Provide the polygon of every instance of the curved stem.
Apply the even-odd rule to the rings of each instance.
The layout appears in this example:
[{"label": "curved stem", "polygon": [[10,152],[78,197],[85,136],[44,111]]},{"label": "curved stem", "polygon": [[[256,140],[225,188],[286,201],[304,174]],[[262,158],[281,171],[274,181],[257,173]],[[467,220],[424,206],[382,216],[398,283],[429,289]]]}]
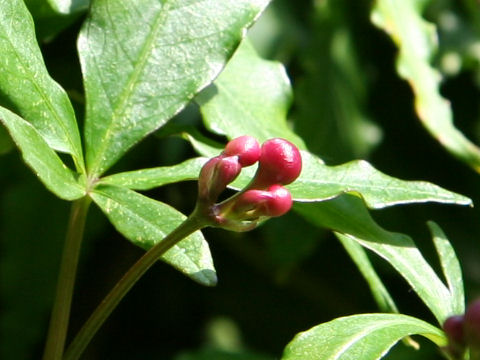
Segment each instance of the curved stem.
[{"label": "curved stem", "polygon": [[205,222],[200,220],[198,216],[194,213],[161,241],[145,253],[125,274],[98,306],[80,330],[68,348],[65,354],[64,360],[73,360],[78,359],[94,335],[126,294],[148,269],[167,251],[177,243],[192,233],[206,226]]},{"label": "curved stem", "polygon": [[78,261],[88,208],[91,200],[87,196],[73,202],[61,261],[55,300],[51,316],[47,338],[43,358],[45,360],[58,360],[62,359],[68,326],[72,298]]}]

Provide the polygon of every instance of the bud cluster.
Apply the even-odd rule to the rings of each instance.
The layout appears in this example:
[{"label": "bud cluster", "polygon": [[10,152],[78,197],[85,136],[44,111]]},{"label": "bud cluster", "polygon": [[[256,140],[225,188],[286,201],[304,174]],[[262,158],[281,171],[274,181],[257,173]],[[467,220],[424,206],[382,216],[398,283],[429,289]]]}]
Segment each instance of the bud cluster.
[{"label": "bud cluster", "polygon": [[451,316],[444,322],[443,327],[448,339],[448,346],[446,350],[454,359],[463,359],[463,355],[468,347],[470,351],[476,354],[480,354],[480,298],[470,304],[467,308],[465,314]]},{"label": "bud cluster", "polygon": [[[211,224],[217,226],[236,231],[245,231],[254,228],[260,220],[270,217],[280,216],[289,211],[292,205],[292,198],[290,192],[282,186],[292,182],[299,176],[302,166],[302,159],[299,151],[292,143],[280,138],[268,139],[261,147],[255,138],[248,136],[241,136],[228,142],[223,152],[219,155],[209,160],[203,167],[200,173],[198,182],[199,190],[197,205],[197,210],[208,216]],[[217,203],[219,197],[229,184],[235,180],[240,173],[242,168],[258,163],[259,164],[255,176],[247,187],[233,196],[221,202]]]}]

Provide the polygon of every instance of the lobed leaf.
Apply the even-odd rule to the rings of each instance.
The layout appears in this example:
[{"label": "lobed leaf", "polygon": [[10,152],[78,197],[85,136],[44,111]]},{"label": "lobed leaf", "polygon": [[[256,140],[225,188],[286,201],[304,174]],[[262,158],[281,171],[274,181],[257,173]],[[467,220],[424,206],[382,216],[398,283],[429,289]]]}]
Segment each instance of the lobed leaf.
[{"label": "lobed leaf", "polygon": [[205,124],[213,132],[232,138],[246,134],[251,135],[261,142],[274,137],[282,137],[294,143],[300,148],[305,149],[304,141],[290,129],[286,121],[287,115],[292,99],[292,92],[290,82],[283,65],[274,61],[268,61],[260,58],[249,41],[245,39],[220,75],[211,86],[198,95],[196,99],[200,106]]},{"label": "lobed leaf", "polygon": [[417,318],[399,314],[361,314],[336,319],[326,323],[318,325],[307,331],[297,334],[285,349],[282,360],[352,360],[356,359],[369,360],[381,359],[400,339],[410,335],[420,335],[426,337],[440,347],[446,345],[446,339],[443,331]]},{"label": "lobed leaf", "polygon": [[471,205],[471,200],[461,195],[451,192],[431,183],[420,181],[406,181],[388,176],[377,170],[367,162],[362,160],[335,166],[327,166],[323,164],[314,156],[303,152],[302,157],[304,165],[300,177],[293,183],[289,187],[296,201],[319,201],[335,197],[343,193],[358,193],[370,208],[376,209],[401,204],[429,202],[449,203],[463,205]]},{"label": "lobed leaf", "polygon": [[79,35],[78,46],[84,77],[87,102],[85,132],[88,170],[91,175],[97,177],[110,167],[132,146],[144,137],[161,126],[188,103],[197,92],[209,84],[219,73],[243,36],[247,27],[251,25],[268,3],[268,0],[167,0],[163,1],[153,0],[106,0],[92,2],[91,13]]},{"label": "lobed leaf", "polygon": [[11,108],[32,124],[52,149],[72,154],[79,172],[83,170],[83,158],[80,137],[73,109],[66,93],[49,75],[45,66],[36,40],[32,18],[22,0],[0,0],[0,63],[0,94],[6,98]]},{"label": "lobed leaf", "polygon": [[[91,194],[92,199],[102,210],[117,230],[133,243],[145,249],[149,249],[164,238],[168,234],[187,218],[175,209],[164,203],[157,201],[125,188],[107,185],[98,185]],[[217,280],[208,244],[199,230],[180,242],[166,252],[162,259],[200,284],[211,286],[215,285]]]},{"label": "lobed leaf", "polygon": [[115,185],[135,190],[147,190],[167,184],[187,180],[196,180],[198,177],[200,169],[208,159],[203,157],[186,160],[179,165],[160,167],[119,173],[105,177],[100,180],[101,184]]},{"label": "lobed leaf", "polygon": [[[351,193],[361,196],[369,208],[377,209],[400,204],[435,202],[448,204],[471,205],[471,200],[461,195],[451,192],[431,183],[420,181],[406,181],[391,177],[382,173],[374,168],[366,161],[354,161],[336,166],[327,166],[317,157],[306,151],[301,151],[303,164],[302,171],[298,179],[287,187],[291,192],[295,201],[302,202],[317,202],[334,198],[344,193]],[[231,185],[235,188],[243,188],[254,175],[254,167],[243,170],[238,179]]]},{"label": "lobed leaf", "polygon": [[452,299],[452,314],[463,314],[465,311],[465,301],[463,279],[459,261],[451,244],[442,230],[436,223],[431,221],[427,223],[430,229],[435,247],[440,260],[440,264],[448,286]]},{"label": "lobed leaf", "polygon": [[331,229],[344,235],[350,239],[371,250],[389,262],[409,284],[431,311],[441,325],[448,316],[454,313],[457,306],[456,301],[447,288],[424,258],[410,237],[404,234],[389,232],[380,227],[371,217],[360,199],[350,195],[344,195],[332,200],[311,204],[296,204],[294,208],[307,219],[317,225]]},{"label": "lobed leaf", "polygon": [[80,183],[71,170],[66,166],[55,152],[47,143],[35,128],[29,123],[15,114],[4,108],[0,107],[0,121],[8,130],[15,143],[21,151],[24,161],[28,164],[43,183],[49,190],[59,197],[66,200],[74,200],[85,196],[85,184]]},{"label": "lobed leaf", "polygon": [[364,278],[367,282],[371,292],[381,312],[387,312],[398,313],[398,310],[393,299],[375,270],[364,249],[359,243],[340,233],[335,233],[336,237],[338,238],[345,249],[354,262]]},{"label": "lobed leaf", "polygon": [[387,32],[399,48],[399,52],[397,60],[397,70],[400,76],[409,81],[415,96],[415,107],[419,117],[423,124],[430,133],[434,137],[452,154],[468,164],[478,172],[480,172],[480,148],[469,140],[454,126],[452,110],[448,101],[441,96],[440,87],[442,78],[440,72],[430,65],[430,61],[437,50],[437,39],[434,25],[423,19],[421,15],[422,10],[429,1],[411,1],[377,0],[372,11],[372,22]]}]

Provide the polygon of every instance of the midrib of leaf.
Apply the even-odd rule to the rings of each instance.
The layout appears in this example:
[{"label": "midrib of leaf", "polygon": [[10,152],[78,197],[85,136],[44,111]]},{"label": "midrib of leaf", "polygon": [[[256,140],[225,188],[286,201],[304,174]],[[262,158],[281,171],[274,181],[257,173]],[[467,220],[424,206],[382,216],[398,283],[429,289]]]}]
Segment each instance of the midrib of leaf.
[{"label": "midrib of leaf", "polygon": [[[33,74],[25,64],[22,57],[18,53],[14,45],[11,41],[10,37],[6,36],[7,41],[8,41],[13,52],[17,60],[17,63],[21,65],[24,73],[29,75],[29,79],[34,86],[37,91],[41,96],[43,100],[50,112],[54,117],[56,121],[60,126],[65,134],[70,134],[64,123],[55,109],[49,98],[43,91],[41,87],[37,83],[35,74]],[[82,173],[84,172],[83,163],[84,163],[82,153],[77,151],[77,146],[72,143],[71,137],[67,135],[66,137],[69,144],[74,153],[75,158],[78,160],[74,162],[76,167],[78,171]]]},{"label": "midrib of leaf", "polygon": [[368,336],[373,332],[378,330],[384,328],[384,323],[387,323],[389,328],[391,324],[392,325],[404,325],[404,323],[397,321],[391,322],[393,321],[377,322],[372,325],[365,328],[354,336],[353,338],[340,348],[333,355],[335,356],[331,359],[337,359],[345,353],[345,352],[362,339]]},{"label": "midrib of leaf", "polygon": [[[102,192],[104,191],[95,190],[96,193],[101,195],[109,199],[113,202],[118,204],[129,214],[134,218],[141,220],[144,224],[162,233],[164,238],[168,234],[161,231],[153,224],[147,219],[142,216],[138,213],[133,211],[128,208],[127,204],[112,197],[108,193]],[[173,245],[172,249],[174,248],[183,253],[190,264],[198,268],[198,266],[194,261],[193,262],[187,254],[186,256],[184,249],[179,247],[178,245]],[[175,258],[179,256],[179,254],[175,254]]]},{"label": "midrib of leaf", "polygon": [[134,92],[133,89],[135,88],[139,78],[144,69],[147,62],[148,56],[151,52],[154,41],[161,27],[165,22],[167,20],[171,2],[166,0],[163,4],[159,15],[155,21],[149,34],[141,50],[139,59],[137,62],[134,70],[130,76],[127,84],[121,93],[118,102],[119,105],[116,106],[111,118],[109,127],[108,127],[100,146],[100,151],[97,152],[97,156],[89,172],[91,177],[95,178],[101,174],[97,174],[100,160],[101,160],[104,153],[110,144],[112,138],[113,124],[117,123],[118,119],[125,113],[126,107],[130,98]]}]

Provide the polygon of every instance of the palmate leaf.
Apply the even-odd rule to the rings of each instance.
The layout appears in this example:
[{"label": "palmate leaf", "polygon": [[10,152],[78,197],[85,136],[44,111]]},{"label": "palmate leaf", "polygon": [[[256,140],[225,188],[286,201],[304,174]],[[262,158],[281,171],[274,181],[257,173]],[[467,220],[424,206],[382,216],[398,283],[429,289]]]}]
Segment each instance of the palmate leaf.
[{"label": "palmate leaf", "polygon": [[[177,227],[186,217],[176,210],[168,205],[124,188],[106,185],[96,187],[91,196],[94,201],[102,210],[118,231],[135,244],[145,249],[151,248]],[[204,285],[211,286],[215,285],[217,280],[208,244],[199,230],[180,242],[170,249],[161,259],[170,264],[194,280]]]},{"label": "palmate leaf", "polygon": [[49,75],[45,66],[36,40],[33,21],[23,1],[19,0],[0,0],[0,92],[14,111],[18,112],[23,118],[30,122],[53,149],[71,154],[74,158],[78,170],[81,171],[83,167],[83,156],[79,133],[72,106],[65,92]]},{"label": "palmate leaf", "polygon": [[403,234],[390,232],[383,229],[372,219],[361,200],[351,195],[344,195],[333,200],[311,204],[296,204],[295,209],[301,213],[304,217],[313,223],[333,230],[346,236],[350,239],[371,250],[389,262],[409,284],[435,316],[440,324],[449,316],[458,310],[458,295],[453,294],[443,283],[431,267],[426,261],[410,237]]},{"label": "palmate leaf", "polygon": [[350,256],[368,284],[371,292],[381,312],[388,312],[399,313],[393,299],[373,267],[364,249],[359,243],[340,233],[335,233],[336,237],[339,239],[343,246]]},{"label": "palmate leaf", "polygon": [[421,335],[427,338],[439,346],[446,346],[446,339],[444,333],[439,329],[421,320],[409,316],[398,314],[362,314],[339,318],[323,324],[316,326],[311,329],[296,335],[294,339],[289,343],[285,349],[282,360],[375,360],[380,359],[401,339],[410,335]]},{"label": "palmate leaf", "polygon": [[397,60],[397,70],[400,76],[409,81],[415,96],[415,107],[419,117],[426,129],[452,154],[468,164],[478,172],[480,172],[480,148],[467,139],[453,124],[453,116],[451,107],[448,101],[440,95],[441,73],[431,66],[430,61],[437,50],[437,40],[434,25],[422,18],[421,13],[429,1],[415,1],[377,0],[371,16],[373,23],[387,32],[399,48],[399,52]]},{"label": "palmate leaf", "polygon": [[5,108],[0,107],[0,121],[8,130],[13,140],[21,151],[25,161],[49,190],[59,197],[66,200],[74,200],[80,198],[85,195],[85,184],[81,182],[82,178],[77,179],[72,171],[66,167],[60,158],[39,133],[31,124]]},{"label": "palmate leaf", "polygon": [[112,165],[133,145],[147,135],[161,126],[184,106],[200,90],[209,84],[220,72],[240,41],[247,27],[251,25],[267,4],[269,0],[141,0],[137,1],[123,0],[105,0],[92,3],[91,12],[79,36],[78,46],[84,78],[87,101],[85,135],[87,154],[87,166],[92,177],[97,177]]}]

